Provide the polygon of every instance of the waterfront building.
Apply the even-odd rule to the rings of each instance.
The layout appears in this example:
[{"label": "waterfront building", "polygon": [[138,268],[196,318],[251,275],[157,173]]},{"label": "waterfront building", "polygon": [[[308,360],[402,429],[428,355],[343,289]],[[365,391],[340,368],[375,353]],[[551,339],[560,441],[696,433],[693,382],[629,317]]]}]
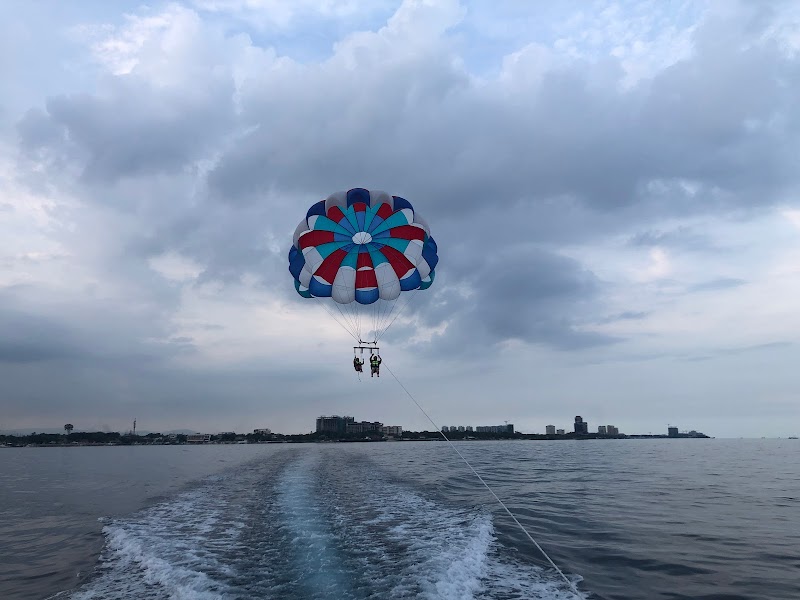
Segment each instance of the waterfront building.
[{"label": "waterfront building", "polygon": [[554,425],[547,425],[546,428],[546,434],[549,435],[555,435],[556,431],[556,429]]},{"label": "waterfront building", "polygon": [[444,425],[444,426],[441,427],[441,432],[446,433],[449,431],[449,426]]},{"label": "waterfront building", "polygon": [[458,431],[458,427],[456,426],[450,426],[449,431],[452,432],[456,432]]},{"label": "waterfront building", "polygon": [[476,426],[476,432],[483,433],[514,433],[514,424],[504,424],[506,425],[484,426]]},{"label": "waterfront building", "polygon": [[607,434],[607,427],[602,425],[600,426],[598,426],[598,434],[603,435]]},{"label": "waterfront building", "polygon": [[333,416],[321,416],[316,419],[316,432],[319,433],[325,432],[334,433],[345,433],[347,430],[347,423],[354,423],[354,417],[346,416],[345,417],[335,415]]},{"label": "waterfront building", "polygon": [[379,422],[368,422],[366,421],[358,422],[351,421],[346,423],[345,433],[357,433],[355,434],[378,432],[382,432],[384,425]]},{"label": "waterfront building", "polygon": [[557,429],[556,431],[556,435],[563,435],[565,434],[565,430],[563,429]]},{"label": "waterfront building", "polygon": [[679,432],[677,427],[669,426],[668,429],[668,437],[678,437]]},{"label": "waterfront building", "polygon": [[458,432],[465,432],[465,427],[463,426],[458,426]]},{"label": "waterfront building", "polygon": [[209,443],[211,439],[211,434],[188,434],[187,437],[187,443]]},{"label": "waterfront building", "polygon": [[616,426],[612,425],[606,425],[606,431],[608,435],[619,435],[619,430]]},{"label": "waterfront building", "polygon": [[403,430],[402,426],[384,426],[382,429],[382,433],[393,436],[402,436]]},{"label": "waterfront building", "polygon": [[581,416],[576,416],[574,422],[574,432],[577,434],[588,434],[588,423],[583,420]]},{"label": "waterfront building", "polygon": [[466,432],[473,432],[473,426],[469,425],[467,425],[465,429],[466,429]]}]

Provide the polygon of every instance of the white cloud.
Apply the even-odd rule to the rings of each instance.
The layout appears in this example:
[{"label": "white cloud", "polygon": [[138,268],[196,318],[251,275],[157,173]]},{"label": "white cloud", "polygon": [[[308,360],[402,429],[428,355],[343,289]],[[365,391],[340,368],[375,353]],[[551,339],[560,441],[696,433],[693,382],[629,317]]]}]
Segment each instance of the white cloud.
[{"label": "white cloud", "polygon": [[149,258],[150,267],[167,279],[178,282],[196,279],[198,275],[202,272],[202,268],[198,263],[187,257],[182,256],[178,253],[170,251],[155,257]]},{"label": "white cloud", "polygon": [[[320,391],[358,411],[373,410],[367,401],[354,400],[346,376],[350,342],[323,310],[294,296],[284,258],[291,232],[307,206],[333,190],[366,184],[410,196],[431,223],[443,252],[439,278],[400,338],[388,346],[389,359],[424,382],[440,409],[485,412],[485,396],[499,391],[498,408],[531,419],[548,401],[525,407],[513,401],[542,378],[555,395],[562,375],[577,396],[603,395],[621,413],[636,400],[612,376],[598,376],[586,362],[649,360],[653,377],[669,378],[675,360],[731,348],[797,340],[800,328],[795,309],[798,212],[791,199],[799,186],[793,163],[799,134],[793,109],[791,51],[772,52],[766,42],[743,53],[742,10],[719,19],[719,7],[696,3],[601,3],[574,10],[526,7],[510,42],[488,8],[448,1],[405,1],[378,27],[352,27],[365,3],[206,1],[139,10],[105,25],[72,29],[97,65],[82,93],[46,98],[19,123],[19,141],[8,138],[0,172],[0,253],[13,267],[0,285],[27,284],[26,291],[0,287],[0,299],[44,322],[69,322],[70,344],[124,357],[130,369],[174,368],[171,388],[151,393],[166,398],[202,372],[218,386],[234,373],[242,394],[255,403],[266,364],[276,392],[296,399],[298,415]],[[335,23],[332,53],[316,61],[273,49],[281,35],[314,35],[320,18]],[[438,355],[444,345],[453,353],[473,347],[490,374],[478,376]],[[778,12],[750,36],[790,40],[791,14]],[[497,70],[472,67],[489,39]],[[307,356],[315,361],[300,380],[293,368]],[[60,360],[81,360],[71,346],[58,348]],[[113,377],[135,387],[135,378],[121,369]],[[723,390],[724,369],[708,371]],[[550,18],[528,29],[539,10]],[[87,397],[108,391],[88,383]],[[571,12],[570,18],[554,19],[549,10]],[[484,32],[476,15],[489,13]]]},{"label": "white cloud", "polygon": [[652,0],[635,2],[600,2],[585,6],[556,28],[557,39],[555,46],[558,51],[574,58],[585,59],[593,62],[611,56],[619,60],[625,74],[622,85],[629,89],[644,79],[648,79],[669,66],[690,57],[693,50],[692,37],[701,22],[703,14],[696,2],[688,1],[666,3]]},{"label": "white cloud", "polygon": [[800,230],[800,210],[794,209],[787,209],[781,212],[783,217],[787,220],[796,228]]},{"label": "white cloud", "polygon": [[293,26],[298,26],[303,19],[321,18],[325,19],[338,20],[382,9],[389,3],[376,0],[191,0],[191,4],[201,11],[230,15],[241,19],[258,28],[268,28],[287,29]]}]

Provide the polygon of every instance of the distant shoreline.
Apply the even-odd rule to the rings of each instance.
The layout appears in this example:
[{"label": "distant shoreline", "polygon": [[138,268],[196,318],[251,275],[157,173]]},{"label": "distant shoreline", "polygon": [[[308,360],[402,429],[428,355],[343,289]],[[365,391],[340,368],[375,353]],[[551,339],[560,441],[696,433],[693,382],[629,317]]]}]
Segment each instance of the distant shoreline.
[{"label": "distant shoreline", "polygon": [[[318,444],[347,443],[400,442],[445,442],[444,438],[440,436],[407,439],[397,438],[369,439],[275,440],[246,442],[236,441],[213,441],[196,443],[188,442],[164,443],[155,443],[147,441],[133,441],[100,443],[82,442],[65,443],[61,442],[37,443],[0,444],[0,448],[52,448],[149,446],[203,446],[226,445],[301,444],[314,443]],[[458,442],[505,441],[565,441],[666,439],[670,440],[683,439],[716,439],[706,435],[685,435],[674,436],[660,435],[632,435],[600,436],[591,434],[587,435],[555,435],[551,436],[539,434],[518,434],[513,437],[495,438],[448,438],[447,441]]]}]

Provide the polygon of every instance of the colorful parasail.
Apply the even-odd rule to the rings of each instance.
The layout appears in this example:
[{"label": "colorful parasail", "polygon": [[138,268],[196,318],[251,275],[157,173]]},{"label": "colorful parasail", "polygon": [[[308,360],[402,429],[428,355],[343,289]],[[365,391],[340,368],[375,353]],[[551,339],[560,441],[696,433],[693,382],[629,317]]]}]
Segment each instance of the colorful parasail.
[{"label": "colorful parasail", "polygon": [[436,242],[430,234],[430,228],[407,199],[380,191],[356,188],[343,192],[337,192],[311,206],[295,231],[288,259],[297,292],[305,298],[320,298],[331,315],[358,341],[376,343],[415,294],[430,287],[433,282],[438,259]]}]

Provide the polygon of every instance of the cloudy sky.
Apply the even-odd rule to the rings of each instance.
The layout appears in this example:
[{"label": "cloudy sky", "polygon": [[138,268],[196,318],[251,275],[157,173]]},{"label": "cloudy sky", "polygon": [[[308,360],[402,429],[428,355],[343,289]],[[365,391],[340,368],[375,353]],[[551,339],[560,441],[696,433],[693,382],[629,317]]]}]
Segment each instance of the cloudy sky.
[{"label": "cloudy sky", "polygon": [[407,197],[430,224],[441,255],[434,286],[419,294],[383,339],[384,361],[439,424],[514,424],[522,431],[543,431],[546,423],[569,428],[574,415],[630,433],[665,432],[668,423],[718,436],[784,436],[800,433],[800,10],[796,2],[591,1],[531,2],[524,0],[193,0],[152,3],[43,0],[0,4],[0,429],[58,427],[70,421],[79,429],[125,429],[135,417],[141,429],[310,431],[317,415],[337,413],[421,430],[429,424],[390,376],[359,382],[350,366],[352,340],[318,303],[296,295],[286,258],[294,229],[310,204],[338,190],[364,186]]}]

